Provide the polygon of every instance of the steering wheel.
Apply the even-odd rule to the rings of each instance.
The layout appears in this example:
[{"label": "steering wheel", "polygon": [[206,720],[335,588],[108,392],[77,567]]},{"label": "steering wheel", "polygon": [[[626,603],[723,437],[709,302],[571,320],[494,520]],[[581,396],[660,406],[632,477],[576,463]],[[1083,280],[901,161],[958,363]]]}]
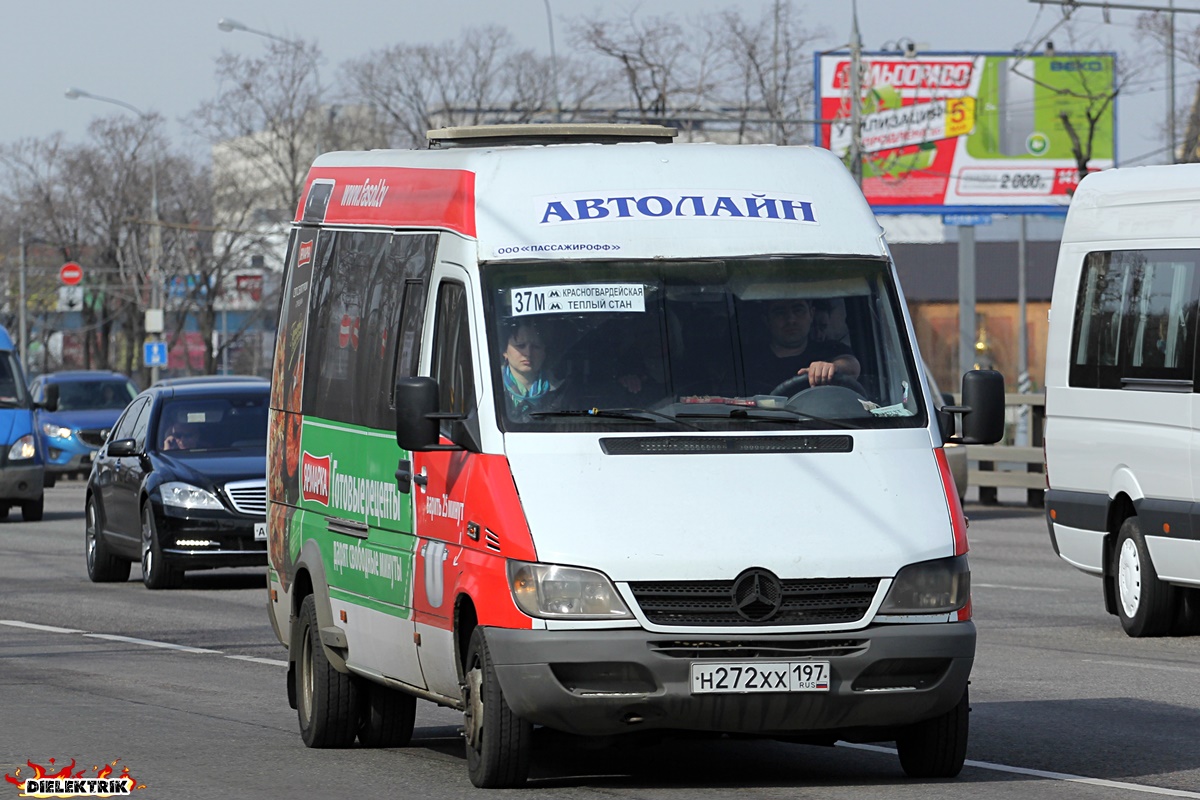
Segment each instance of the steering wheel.
[{"label": "steering wheel", "polygon": [[[791,377],[778,384],[770,393],[772,395],[789,397],[812,388],[808,373]],[[836,373],[828,383],[820,385],[840,386],[851,390],[864,397],[868,396],[867,392],[858,381],[845,375]]]}]

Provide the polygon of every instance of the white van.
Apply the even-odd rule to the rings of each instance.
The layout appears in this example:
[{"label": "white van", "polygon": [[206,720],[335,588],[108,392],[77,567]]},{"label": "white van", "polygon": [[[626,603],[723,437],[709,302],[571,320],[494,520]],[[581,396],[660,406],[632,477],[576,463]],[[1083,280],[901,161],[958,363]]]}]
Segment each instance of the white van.
[{"label": "white van", "polygon": [[1196,394],[1197,305],[1200,300],[1200,164],[1115,169],[1092,174],[1081,181],[1069,208],[1055,277],[1046,356],[1046,410],[1047,520],[1054,549],[1069,564],[1102,578],[1105,608],[1136,638],[1184,631],[1196,611],[1200,581],[1200,542],[1197,538],[1197,478],[1200,474],[1200,395]]},{"label": "white van", "polygon": [[[290,241],[274,375],[269,463],[270,618],[289,653],[288,692],[309,747],[401,746],[411,738],[416,697],[463,711],[468,773],[477,787],[521,786],[529,771],[534,724],[585,737],[686,730],[811,741],[895,741],[910,776],[953,776],[962,766],[967,738],[967,683],[974,657],[965,521],[942,446],[960,418],[965,442],[995,442],[1003,431],[1003,381],[997,372],[975,372],[963,379],[964,405],[936,414],[882,231],[848,172],[830,152],[813,148],[669,143],[674,131],[656,126],[542,126],[432,131],[430,150],[325,154],[312,167]],[[812,300],[840,297],[848,310],[845,342],[809,339]]]}]

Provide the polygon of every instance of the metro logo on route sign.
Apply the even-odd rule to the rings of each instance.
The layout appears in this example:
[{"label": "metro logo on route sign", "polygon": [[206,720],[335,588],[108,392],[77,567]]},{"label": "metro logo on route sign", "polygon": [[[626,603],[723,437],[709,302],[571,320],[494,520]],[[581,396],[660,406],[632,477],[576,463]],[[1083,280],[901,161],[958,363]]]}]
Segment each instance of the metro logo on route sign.
[{"label": "metro logo on route sign", "polygon": [[78,285],[82,281],[83,275],[82,267],[78,263],[72,262],[66,262],[60,269],[60,279],[62,283],[68,286]]}]

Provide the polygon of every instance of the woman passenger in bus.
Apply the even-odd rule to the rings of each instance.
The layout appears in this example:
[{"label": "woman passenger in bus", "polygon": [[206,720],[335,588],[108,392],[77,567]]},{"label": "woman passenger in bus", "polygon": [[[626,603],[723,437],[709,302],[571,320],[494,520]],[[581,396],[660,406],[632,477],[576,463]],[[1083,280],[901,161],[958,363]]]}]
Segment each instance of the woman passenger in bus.
[{"label": "woman passenger in bus", "polygon": [[501,340],[506,343],[502,355],[503,365],[501,370],[506,402],[510,417],[522,417],[542,406],[557,387],[543,372],[546,356],[546,348],[540,331],[532,322],[522,321],[508,325]]}]

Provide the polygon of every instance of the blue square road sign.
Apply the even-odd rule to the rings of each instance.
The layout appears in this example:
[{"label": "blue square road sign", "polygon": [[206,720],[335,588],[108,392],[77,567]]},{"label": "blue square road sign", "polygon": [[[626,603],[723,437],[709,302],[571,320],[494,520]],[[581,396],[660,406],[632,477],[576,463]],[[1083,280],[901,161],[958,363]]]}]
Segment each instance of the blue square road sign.
[{"label": "blue square road sign", "polygon": [[148,367],[160,367],[167,366],[168,362],[168,355],[166,342],[162,341],[150,341],[144,343],[144,364]]}]

